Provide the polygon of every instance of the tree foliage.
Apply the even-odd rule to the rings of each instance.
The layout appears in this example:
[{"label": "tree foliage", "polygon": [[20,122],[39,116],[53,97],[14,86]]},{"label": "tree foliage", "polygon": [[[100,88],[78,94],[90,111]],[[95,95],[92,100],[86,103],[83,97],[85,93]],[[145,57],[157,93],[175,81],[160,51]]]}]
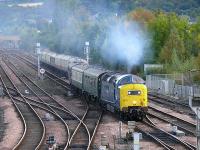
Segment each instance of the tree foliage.
[{"label": "tree foliage", "polygon": [[139,8],[137,9],[132,11],[128,13],[128,19],[134,21],[138,22],[144,26],[145,26],[153,20],[155,19],[155,14],[154,16],[153,12],[150,11],[145,9]]},{"label": "tree foliage", "polygon": [[[101,53],[103,48],[107,46],[107,33],[110,27],[115,25],[120,20],[136,22],[141,26],[143,31],[148,34],[149,43],[151,43],[150,48],[147,45],[146,49],[151,49],[144,52],[144,58],[141,62],[141,67],[143,63],[161,63],[165,65],[166,72],[178,71],[183,72],[190,68],[200,68],[200,19],[193,18],[200,15],[200,3],[196,0],[190,0],[186,1],[180,0],[171,0],[167,1],[161,0],[109,0],[111,1],[103,0],[100,1],[96,0],[91,1],[87,0],[50,0],[46,2],[51,6],[49,10],[47,5],[37,9],[23,9],[15,6],[13,7],[7,7],[7,4],[0,4],[0,19],[3,20],[0,26],[0,32],[8,34],[17,34],[21,36],[23,42],[22,47],[25,49],[34,49],[34,44],[39,41],[45,47],[55,52],[84,57],[84,45],[86,41],[90,41],[90,54],[91,62],[97,64],[102,64],[109,68],[113,68],[117,70],[126,70],[126,62],[120,61],[109,61],[103,58]],[[51,23],[47,21],[51,19]]]},{"label": "tree foliage", "polygon": [[172,30],[171,28],[170,33],[168,39],[165,44],[161,50],[159,58],[160,58],[160,62],[163,63],[170,63],[172,62],[173,64],[172,59],[173,58],[172,55],[175,50],[177,55],[177,56],[179,60],[183,60],[187,59],[188,55],[186,50],[184,46],[183,40],[182,39],[179,35],[177,30],[175,30],[177,29],[172,27]]}]

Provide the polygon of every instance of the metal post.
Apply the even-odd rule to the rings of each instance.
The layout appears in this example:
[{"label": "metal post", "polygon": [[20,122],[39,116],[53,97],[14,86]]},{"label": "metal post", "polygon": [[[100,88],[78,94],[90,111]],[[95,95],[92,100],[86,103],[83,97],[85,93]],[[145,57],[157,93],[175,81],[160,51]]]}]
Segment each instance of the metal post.
[{"label": "metal post", "polygon": [[197,150],[200,150],[200,105],[198,104],[193,105],[193,101],[196,97],[196,96],[194,92],[194,85],[192,77],[192,73],[195,72],[200,71],[200,70],[194,69],[193,70],[189,70],[189,75],[190,81],[192,92],[192,96],[190,96],[189,101],[190,106],[192,109],[196,114],[197,124],[196,129],[197,145]]},{"label": "metal post", "polygon": [[38,54],[38,77],[40,77],[40,59]]},{"label": "metal post", "polygon": [[40,43],[37,43],[36,46],[37,51],[38,63],[38,76],[40,79]]},{"label": "metal post", "polygon": [[135,150],[139,150],[140,149],[139,140],[140,142],[140,138],[139,135],[140,137],[139,133],[135,132],[136,133],[132,133],[133,139],[134,139],[133,144],[133,149]]},{"label": "metal post", "polygon": [[182,72],[181,79],[181,85],[182,83],[181,90],[181,97],[183,97],[183,91],[184,81],[184,77]]},{"label": "metal post", "polygon": [[199,117],[200,113],[199,106],[197,109],[197,128],[196,126],[197,130],[197,150],[200,150],[200,121]]},{"label": "metal post", "polygon": [[114,134],[113,136],[114,148],[114,150],[116,150],[115,140],[116,138]]},{"label": "metal post", "polygon": [[89,42],[87,42],[89,41],[85,42],[85,47],[84,52],[86,56],[86,60],[89,65],[89,50],[90,50],[89,46]]},{"label": "metal post", "polygon": [[121,138],[122,134],[121,136],[122,127],[122,123],[123,122],[119,121],[119,137],[121,142]]}]

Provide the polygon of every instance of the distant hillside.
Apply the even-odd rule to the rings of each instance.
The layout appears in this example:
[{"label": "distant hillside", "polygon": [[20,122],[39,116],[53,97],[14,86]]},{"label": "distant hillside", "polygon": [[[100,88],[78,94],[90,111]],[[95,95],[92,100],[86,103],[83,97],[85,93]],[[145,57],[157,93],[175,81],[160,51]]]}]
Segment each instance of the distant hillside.
[{"label": "distant hillside", "polygon": [[142,7],[150,9],[161,9],[168,12],[171,11],[173,11],[181,15],[188,15],[192,17],[196,17],[200,15],[200,0],[135,0],[137,1],[133,2],[135,6],[133,7]]},{"label": "distant hillside", "polygon": [[[136,8],[140,7],[152,10],[156,10],[160,9],[166,11],[166,12],[170,12],[172,11],[177,13],[180,15],[187,15],[193,18],[195,18],[200,15],[200,0],[74,0],[75,1],[81,3],[87,7],[91,12],[95,14],[98,13],[98,14],[110,12],[118,13],[122,13],[123,14],[132,10]],[[29,2],[38,2],[51,3],[55,3],[64,1],[66,0],[11,0],[4,2],[0,2],[0,6],[3,4],[9,4]],[[71,0],[71,4],[72,2],[73,4],[73,0]]]},{"label": "distant hillside", "polygon": [[[100,10],[106,10],[121,13],[125,13],[130,11],[136,8],[140,7],[152,10],[156,10],[160,9],[166,11],[166,12],[170,12],[172,11],[177,13],[180,15],[187,15],[193,18],[195,18],[200,15],[200,0],[100,0],[102,1],[96,0],[82,0],[82,3],[87,7],[93,11],[96,10],[96,13],[100,12],[101,14]],[[105,13],[105,12],[106,11],[102,12]]]}]

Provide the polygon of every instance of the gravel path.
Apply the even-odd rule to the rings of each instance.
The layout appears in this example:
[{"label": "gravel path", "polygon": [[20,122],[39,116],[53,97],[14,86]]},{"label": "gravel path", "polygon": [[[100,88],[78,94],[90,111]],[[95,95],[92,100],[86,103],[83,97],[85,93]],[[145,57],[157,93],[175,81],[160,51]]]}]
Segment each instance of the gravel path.
[{"label": "gravel path", "polygon": [[16,112],[14,107],[10,99],[6,98],[0,98],[0,108],[3,109],[4,113],[4,123],[6,124],[6,128],[4,134],[4,136],[0,144],[1,149],[12,149],[17,143],[21,137],[23,132],[23,125],[19,117]]},{"label": "gravel path", "polygon": [[[105,136],[106,134],[109,143],[110,149],[113,150],[114,148],[114,140],[113,136],[115,136],[116,137],[115,142],[115,148],[118,150],[131,150],[131,146],[132,144],[131,140],[127,145],[127,142],[121,143],[121,145],[118,141],[119,137],[119,119],[111,114],[112,113],[107,112],[105,113],[104,114],[100,124],[99,128],[98,128],[96,136],[93,142],[93,147],[97,147],[98,148],[101,144],[101,135],[103,132]],[[157,150],[161,150],[162,148],[153,142],[145,138],[146,139],[142,138],[144,139],[140,140],[140,149],[149,150],[155,149]],[[122,138],[125,138],[128,131],[128,125],[124,123],[122,123]],[[137,121],[136,124],[138,124]]]}]

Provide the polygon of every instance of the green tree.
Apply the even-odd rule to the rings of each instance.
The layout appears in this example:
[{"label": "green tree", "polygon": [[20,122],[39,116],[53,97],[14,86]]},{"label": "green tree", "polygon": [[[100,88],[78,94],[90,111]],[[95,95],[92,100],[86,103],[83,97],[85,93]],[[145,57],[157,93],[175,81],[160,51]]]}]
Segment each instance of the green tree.
[{"label": "green tree", "polygon": [[176,50],[177,52],[177,54],[180,60],[184,60],[188,58],[188,54],[184,46],[183,40],[180,36],[176,28],[174,27],[173,27],[170,32],[170,34],[167,41],[162,49],[161,48],[160,57],[159,55],[160,62],[165,63],[170,63],[170,65],[172,61],[171,61],[173,50]]},{"label": "green tree", "polygon": [[130,12],[129,12],[127,16],[128,20],[133,21],[135,21],[141,24],[146,27],[147,27],[146,25],[155,19],[155,16],[152,11],[142,8],[139,8],[134,10]]},{"label": "green tree", "polygon": [[198,18],[197,22],[192,24],[190,28],[191,38],[191,39],[190,43],[192,47],[191,48],[192,53],[195,57],[196,56],[200,53],[200,18]]},{"label": "green tree", "polygon": [[149,35],[150,33],[152,44],[151,43],[152,47],[151,45],[154,55],[154,59],[157,60],[159,56],[161,50],[165,43],[168,38],[169,33],[170,29],[169,22],[168,18],[166,14],[162,12],[156,12],[155,15],[155,19],[151,22],[148,24]]}]

